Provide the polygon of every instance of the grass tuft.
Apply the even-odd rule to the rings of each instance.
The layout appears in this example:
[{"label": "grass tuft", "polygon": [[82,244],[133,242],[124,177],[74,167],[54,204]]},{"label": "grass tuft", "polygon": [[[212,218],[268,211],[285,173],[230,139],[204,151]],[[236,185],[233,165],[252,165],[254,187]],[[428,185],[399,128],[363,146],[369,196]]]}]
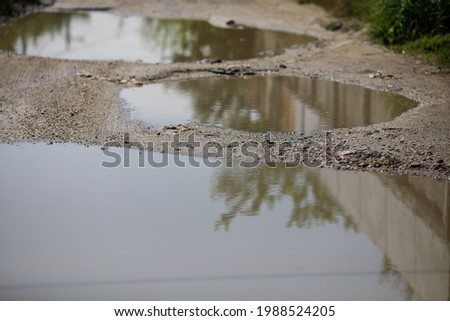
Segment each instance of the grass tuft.
[{"label": "grass tuft", "polygon": [[426,60],[432,63],[436,63],[450,68],[450,34],[445,34],[447,35],[424,36],[414,41],[407,42],[401,45],[396,45],[392,47],[394,50],[399,52],[404,51],[410,54],[423,56]]},{"label": "grass tuft", "polygon": [[[424,56],[426,60],[446,66],[450,66],[450,0],[330,0],[299,0],[299,3],[313,3],[323,7],[334,16],[358,21],[368,23],[369,31],[375,42],[381,43],[397,51],[403,51]],[[334,25],[338,23],[333,21],[333,25],[329,25],[330,30],[335,30]],[[345,23],[342,31],[354,28],[347,28]]]},{"label": "grass tuft", "polygon": [[450,0],[377,0],[371,10],[369,19],[370,25],[370,31],[373,37],[386,45],[395,45],[413,41],[425,36],[433,36],[450,32]]}]

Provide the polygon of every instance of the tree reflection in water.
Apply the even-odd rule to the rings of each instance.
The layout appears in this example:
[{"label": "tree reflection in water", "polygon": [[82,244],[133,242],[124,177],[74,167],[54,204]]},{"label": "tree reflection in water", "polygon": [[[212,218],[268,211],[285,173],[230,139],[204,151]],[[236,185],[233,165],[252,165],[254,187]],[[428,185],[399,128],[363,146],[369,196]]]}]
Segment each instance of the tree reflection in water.
[{"label": "tree reflection in water", "polygon": [[312,37],[291,33],[263,30],[253,28],[235,29],[228,29],[215,27],[204,21],[190,20],[163,19],[145,18],[141,32],[143,39],[149,43],[161,48],[162,56],[164,62],[184,62],[209,59],[236,60],[254,58],[259,54],[268,51],[274,51],[313,41]]},{"label": "tree reflection in water", "polygon": [[37,46],[39,43],[40,38],[46,37],[51,39],[60,34],[64,34],[65,47],[70,48],[72,40],[71,24],[73,20],[83,20],[88,22],[91,16],[87,13],[44,13],[31,14],[23,18],[13,21],[10,25],[4,26],[0,26],[0,34],[1,38],[0,45],[0,49],[26,55],[28,52],[28,47],[32,45]]},{"label": "tree reflection in water", "polygon": [[[385,232],[377,230],[367,232],[367,223],[364,219],[370,220],[371,216],[364,210],[356,213],[363,221],[356,223],[352,214],[347,212],[346,205],[341,203],[334,196],[336,191],[330,190],[324,182],[319,171],[302,167],[290,168],[280,164],[272,166],[263,164],[254,168],[242,168],[237,166],[230,168],[224,167],[217,171],[213,179],[210,198],[224,201],[226,210],[215,223],[215,229],[230,230],[232,221],[240,215],[247,216],[256,216],[263,212],[265,207],[271,209],[280,208],[277,203],[285,202],[288,198],[291,202],[291,212],[286,224],[286,228],[297,227],[301,229],[328,224],[338,224],[342,222],[344,229],[366,234],[378,245],[374,235],[383,237]],[[420,295],[409,279],[414,275],[419,281],[423,279],[434,280],[435,272],[444,276],[448,273],[437,264],[428,271],[435,271],[431,274],[417,266],[398,266],[392,262],[385,248],[379,247],[384,253],[379,272],[379,282],[391,284],[395,290],[400,292],[405,299],[410,300],[420,299]],[[410,250],[397,253],[390,252],[396,262],[409,261]],[[351,180],[338,180],[340,184],[350,183],[353,175],[347,175]],[[379,194],[374,190],[375,197],[386,195],[385,193]],[[385,219],[386,214],[377,216],[381,220]],[[422,293],[423,298],[427,298],[426,293]],[[397,249],[397,244],[390,244]],[[385,242],[390,238],[384,236]],[[377,200],[384,204],[382,199]],[[373,224],[369,227],[378,226]]]},{"label": "tree reflection in water", "polygon": [[254,216],[259,214],[263,206],[273,209],[277,203],[286,198],[291,199],[292,203],[291,215],[286,223],[286,227],[308,228],[326,223],[338,223],[339,217],[343,219],[345,228],[357,231],[357,227],[352,221],[350,217],[344,216],[342,210],[333,198],[321,184],[312,171],[308,171],[303,168],[287,168],[283,165],[271,166],[263,164],[254,168],[243,168],[239,167],[223,168],[215,174],[211,195],[212,199],[223,199],[227,209],[227,213],[222,213],[215,225],[216,230],[223,227],[227,231],[230,227],[231,221],[239,215]]},{"label": "tree reflection in water", "polygon": [[[160,94],[184,97],[179,103],[189,104],[185,107],[192,110],[193,120],[202,123],[213,125],[219,124],[225,127],[253,132],[265,132],[269,131],[286,132],[292,131],[306,133],[327,128],[351,127],[388,121],[399,115],[406,110],[417,105],[413,101],[401,96],[388,93],[370,90],[362,87],[341,84],[323,80],[283,76],[261,77],[252,77],[214,78],[163,83],[148,86],[160,86],[165,89]],[[161,109],[159,105],[154,107]]]},{"label": "tree reflection in water", "polygon": [[[0,49],[11,51],[22,54],[31,54],[41,56],[59,57],[62,53],[61,49],[69,58],[84,59],[120,59],[133,60],[140,59],[149,62],[192,62],[208,58],[231,60],[253,58],[264,52],[280,50],[312,41],[312,37],[283,32],[260,30],[252,28],[238,29],[224,29],[215,27],[204,21],[158,19],[136,16],[127,16],[96,12],[71,12],[47,13],[43,12],[30,15],[14,21],[9,25],[0,28]],[[76,40],[77,48],[71,47],[72,40]]]},{"label": "tree reflection in water", "polygon": [[395,265],[393,265],[390,259],[385,255],[384,255],[382,264],[380,272],[380,282],[382,283],[391,284],[401,292],[406,300],[417,300],[418,298],[413,288],[409,282],[402,277],[401,272],[397,271]]}]

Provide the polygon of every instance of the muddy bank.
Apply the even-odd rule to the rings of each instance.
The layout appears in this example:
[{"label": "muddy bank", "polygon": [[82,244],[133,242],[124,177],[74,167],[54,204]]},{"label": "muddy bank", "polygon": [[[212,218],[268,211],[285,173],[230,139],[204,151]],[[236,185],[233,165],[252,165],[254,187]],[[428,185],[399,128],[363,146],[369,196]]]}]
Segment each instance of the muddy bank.
[{"label": "muddy bank", "polygon": [[[43,141],[50,143],[71,142],[87,145],[101,145],[111,140],[122,145],[132,142],[152,142],[155,150],[161,151],[165,142],[172,142],[175,134],[186,140],[193,133],[197,141],[204,143],[212,140],[225,146],[231,142],[261,142],[255,151],[263,158],[268,142],[274,151],[272,161],[286,161],[308,148],[310,161],[338,169],[353,169],[429,176],[442,179],[450,178],[450,158],[449,71],[426,64],[413,57],[392,53],[383,48],[370,44],[362,33],[347,34],[327,32],[322,26],[330,19],[321,9],[314,6],[300,6],[294,1],[255,1],[164,2],[153,1],[60,1],[51,10],[86,7],[112,7],[113,12],[175,18],[192,18],[208,20],[219,24],[230,19],[250,26],[303,33],[317,37],[317,41],[307,46],[289,50],[279,55],[242,61],[223,62],[218,64],[200,63],[152,64],[126,62],[74,61],[21,56],[4,53],[0,54],[0,142]],[[269,74],[319,78],[386,91],[393,91],[420,102],[418,107],[387,123],[348,129],[336,129],[330,131],[336,157],[326,162],[324,149],[307,147],[319,142],[322,146],[326,142],[325,132],[315,132],[305,136],[297,133],[273,134],[270,143],[264,134],[255,134],[199,125],[169,126],[161,130],[149,128],[140,122],[128,120],[127,110],[122,108],[118,93],[121,88],[163,81],[230,75]],[[278,154],[277,143],[290,141],[289,150]],[[232,155],[238,158],[242,156],[238,147]],[[195,154],[202,157],[202,149],[196,149]],[[174,152],[187,153],[186,147]]]}]

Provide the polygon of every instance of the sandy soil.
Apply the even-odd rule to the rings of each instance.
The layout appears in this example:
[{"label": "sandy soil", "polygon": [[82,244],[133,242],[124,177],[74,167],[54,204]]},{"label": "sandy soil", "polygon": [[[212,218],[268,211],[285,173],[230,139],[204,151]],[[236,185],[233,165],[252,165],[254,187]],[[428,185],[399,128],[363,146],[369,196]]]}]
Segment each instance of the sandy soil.
[{"label": "sandy soil", "polygon": [[[382,47],[371,44],[362,33],[327,32],[322,26],[333,19],[321,9],[312,5],[299,6],[296,1],[281,0],[159,1],[126,0],[102,1],[65,0],[57,2],[55,6],[46,10],[59,10],[63,8],[112,7],[113,11],[129,14],[143,14],[156,17],[191,18],[207,20],[214,24],[222,24],[230,18],[249,26],[308,34],[318,38],[317,42],[306,47],[288,51],[278,56],[213,64],[148,64],[117,61],[111,62],[72,61],[22,56],[0,53],[0,142],[44,141],[49,143],[72,142],[87,145],[101,145],[109,141],[115,141],[122,145],[128,145],[132,142],[154,142],[154,149],[161,151],[165,141],[171,142],[177,133],[186,139],[191,133],[201,142],[214,141],[225,144],[231,141],[245,142],[250,140],[262,143],[255,149],[262,158],[267,146],[276,148],[277,144],[287,141],[292,143],[288,151],[272,154],[271,161],[289,161],[291,156],[306,148],[309,152],[309,160],[327,167],[420,175],[441,179],[450,179],[450,71],[427,64],[411,56],[393,53]],[[152,130],[137,121],[127,121],[127,111],[121,107],[118,93],[121,88],[135,84],[188,78],[211,77],[229,67],[261,74],[267,73],[322,78],[386,91],[393,90],[420,103],[418,107],[387,123],[348,129],[337,129],[330,132],[332,140],[331,158],[326,156],[324,145],[326,141],[325,133],[316,132],[306,136],[299,134],[273,134],[272,143],[263,135],[196,125],[166,127],[162,130]],[[378,71],[394,77],[368,77]],[[188,153],[187,149],[169,148],[169,152]],[[134,75],[136,82],[120,82]],[[202,149],[197,149],[194,154],[202,157]],[[244,157],[238,149],[233,156]],[[129,138],[124,139],[124,133],[129,133]]]}]

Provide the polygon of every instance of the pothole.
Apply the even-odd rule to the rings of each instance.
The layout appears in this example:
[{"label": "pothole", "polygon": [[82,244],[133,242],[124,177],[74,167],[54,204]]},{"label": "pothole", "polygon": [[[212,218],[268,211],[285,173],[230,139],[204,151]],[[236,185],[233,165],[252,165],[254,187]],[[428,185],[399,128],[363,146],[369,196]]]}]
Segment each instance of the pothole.
[{"label": "pothole", "polygon": [[[138,166],[139,150],[110,149],[119,155],[130,154],[130,165],[125,168],[125,161],[113,168],[100,167],[103,162],[110,162],[111,158],[98,149],[72,145],[23,144],[19,146],[0,145],[2,158],[0,190],[2,196],[0,208],[0,254],[2,258],[0,273],[0,298],[26,300],[41,298],[56,300],[118,299],[123,300],[159,300],[162,292],[168,300],[185,299],[206,300],[212,297],[223,300],[292,300],[299,297],[329,299],[345,295],[345,299],[408,299],[447,300],[448,298],[449,263],[448,230],[441,220],[448,220],[448,183],[417,177],[407,177],[313,169],[305,167],[292,168],[260,166],[242,169],[237,163],[232,166],[208,167],[199,159],[180,157],[187,167],[176,165],[173,155],[148,152],[145,156],[159,162],[167,160],[166,166]],[[414,251],[409,247],[414,240]],[[423,267],[416,271],[418,262]]]},{"label": "pothole", "polygon": [[187,80],[152,84],[137,88],[129,88],[122,90],[120,96],[131,110],[131,117],[145,121],[147,124],[159,127],[170,124],[198,122],[204,124],[254,132],[295,132],[308,133],[315,130],[352,127],[389,121],[408,109],[416,106],[416,102],[396,94],[372,90],[358,86],[341,84],[336,82],[314,79],[283,76],[210,78],[195,80]]},{"label": "pothole", "polygon": [[305,44],[314,40],[315,38],[303,35],[245,27],[234,22],[219,28],[204,21],[190,20],[158,19],[148,17],[116,15],[109,12],[81,11],[80,12],[36,13],[14,21],[6,27],[0,27],[0,49],[14,52],[19,54],[68,59],[97,60],[117,60],[172,63],[177,62],[192,62],[204,60],[210,61],[247,59],[269,54],[275,54],[286,48]]}]

